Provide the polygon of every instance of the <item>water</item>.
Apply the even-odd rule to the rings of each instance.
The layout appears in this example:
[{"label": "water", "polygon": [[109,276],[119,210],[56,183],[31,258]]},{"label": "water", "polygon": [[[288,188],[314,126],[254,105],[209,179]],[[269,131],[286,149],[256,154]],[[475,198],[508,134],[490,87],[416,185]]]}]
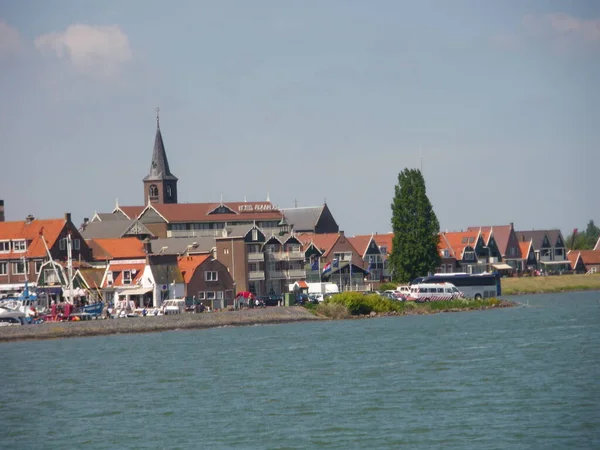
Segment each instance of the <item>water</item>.
[{"label": "water", "polygon": [[0,344],[2,357],[0,399],[0,448],[168,449],[206,448],[211,449],[395,448],[446,449],[600,449],[600,390],[598,380],[600,361],[600,292],[518,297],[526,306],[499,310],[363,320],[276,325]]}]

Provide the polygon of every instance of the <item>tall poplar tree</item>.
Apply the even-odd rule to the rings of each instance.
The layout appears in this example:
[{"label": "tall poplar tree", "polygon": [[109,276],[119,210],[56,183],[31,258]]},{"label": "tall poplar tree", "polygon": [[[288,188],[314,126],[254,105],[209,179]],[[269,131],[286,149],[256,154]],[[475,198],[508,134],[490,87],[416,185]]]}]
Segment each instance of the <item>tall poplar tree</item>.
[{"label": "tall poplar tree", "polygon": [[438,250],[439,234],[439,223],[426,193],[425,181],[420,170],[416,169],[404,169],[398,176],[398,182],[395,188],[395,195],[391,205],[392,211],[392,228],[394,233],[390,263],[393,280],[399,282],[408,282],[419,276],[424,276],[440,265],[440,255]]}]

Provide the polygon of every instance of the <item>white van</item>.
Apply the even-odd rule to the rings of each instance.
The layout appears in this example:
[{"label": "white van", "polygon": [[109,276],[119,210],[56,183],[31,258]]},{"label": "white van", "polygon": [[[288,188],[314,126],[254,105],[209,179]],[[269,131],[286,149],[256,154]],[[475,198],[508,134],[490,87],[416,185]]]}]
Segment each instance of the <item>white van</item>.
[{"label": "white van", "polygon": [[182,314],[185,310],[185,299],[170,299],[164,301],[162,305],[163,310],[165,315],[176,314]]},{"label": "white van", "polygon": [[410,285],[410,293],[408,297],[408,300],[419,302],[446,300],[450,300],[458,298],[464,298],[464,294],[460,291],[451,283],[422,283],[418,284]]}]

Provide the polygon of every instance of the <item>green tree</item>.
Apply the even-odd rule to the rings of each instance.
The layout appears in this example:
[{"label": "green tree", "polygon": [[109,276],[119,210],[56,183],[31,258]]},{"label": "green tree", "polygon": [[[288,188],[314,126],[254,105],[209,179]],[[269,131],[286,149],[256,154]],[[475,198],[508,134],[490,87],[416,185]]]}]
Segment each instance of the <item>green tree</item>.
[{"label": "green tree", "polygon": [[426,275],[440,265],[440,257],[438,249],[439,235],[439,223],[426,193],[425,181],[419,169],[404,169],[398,176],[398,182],[395,188],[395,195],[391,205],[392,211],[392,229],[394,234],[390,259],[393,280],[399,282],[408,282],[416,277]]},{"label": "green tree", "polygon": [[566,239],[566,244],[569,249],[576,250],[584,250],[593,249],[598,240],[600,236],[600,229],[595,224],[593,220],[590,220],[586,228],[585,232],[579,232],[573,236],[573,233],[569,234]]}]

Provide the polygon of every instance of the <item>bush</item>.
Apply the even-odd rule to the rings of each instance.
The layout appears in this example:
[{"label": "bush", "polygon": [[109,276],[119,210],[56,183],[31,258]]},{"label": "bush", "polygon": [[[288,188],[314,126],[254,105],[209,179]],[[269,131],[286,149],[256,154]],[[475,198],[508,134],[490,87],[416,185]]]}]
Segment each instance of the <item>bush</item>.
[{"label": "bush", "polygon": [[316,306],[316,313],[323,316],[327,317],[331,319],[345,319],[349,318],[350,314],[348,310],[344,305],[340,304],[333,304],[324,302],[314,306]]},{"label": "bush", "polygon": [[364,295],[362,293],[352,292],[347,292],[345,293],[337,294],[329,298],[325,302],[325,304],[335,304],[344,306],[350,315],[367,315],[372,312],[383,313],[402,310],[404,304],[400,302],[382,297],[376,294]]}]

